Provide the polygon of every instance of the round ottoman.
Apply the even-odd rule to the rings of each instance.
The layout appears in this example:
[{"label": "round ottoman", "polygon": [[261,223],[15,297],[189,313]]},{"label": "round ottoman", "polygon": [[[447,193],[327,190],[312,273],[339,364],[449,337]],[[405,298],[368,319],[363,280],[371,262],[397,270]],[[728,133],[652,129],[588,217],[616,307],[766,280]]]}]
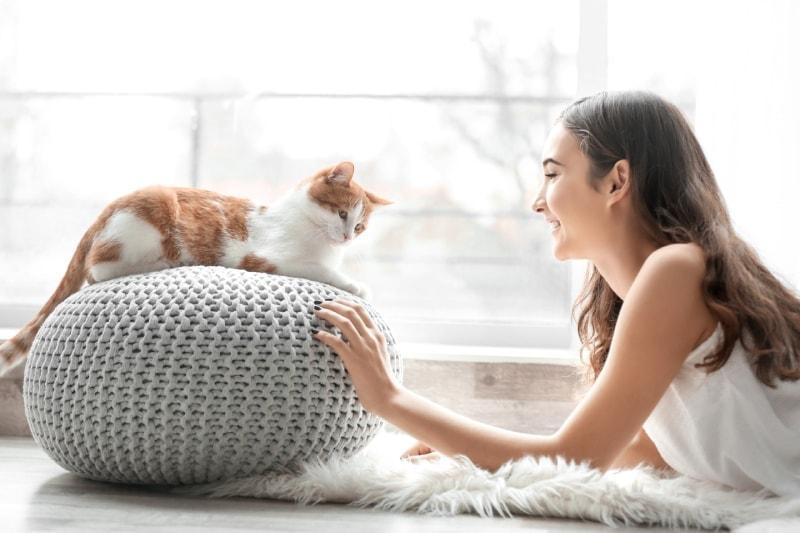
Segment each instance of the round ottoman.
[{"label": "round ottoman", "polygon": [[368,303],[331,286],[308,280],[219,267],[194,266],[119,278],[88,286],[61,303],[45,321],[32,346],[25,372],[23,391],[26,415],[34,438],[55,461],[68,470],[95,480],[153,484],[191,484],[256,475],[269,470],[291,469],[300,462],[314,458],[324,460],[334,455],[349,456],[362,449],[383,425],[381,419],[363,410],[340,358],[311,337],[311,328],[339,331],[314,317],[313,301],[340,296],[362,302],[387,339],[391,369],[402,381],[402,363],[387,325]]}]

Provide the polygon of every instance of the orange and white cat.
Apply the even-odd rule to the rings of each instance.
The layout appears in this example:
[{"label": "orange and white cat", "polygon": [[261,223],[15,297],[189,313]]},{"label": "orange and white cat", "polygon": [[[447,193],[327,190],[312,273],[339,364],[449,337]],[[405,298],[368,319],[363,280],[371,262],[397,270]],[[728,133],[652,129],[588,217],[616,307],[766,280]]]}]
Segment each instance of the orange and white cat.
[{"label": "orange and white cat", "polygon": [[139,190],[114,201],[105,208],[83,236],[57,289],[36,316],[11,339],[0,346],[0,369],[25,357],[37,332],[46,318],[61,301],[81,288],[84,282],[94,283],[122,276],[188,265],[216,265],[311,279],[333,285],[361,297],[368,297],[368,289],[340,272],[342,246],[364,231],[374,208],[391,203],[365,190],[353,180],[354,166],[349,162],[342,162],[303,180],[291,191],[269,207],[258,206],[246,199],[221,195],[210,191],[188,188],[152,187]]}]

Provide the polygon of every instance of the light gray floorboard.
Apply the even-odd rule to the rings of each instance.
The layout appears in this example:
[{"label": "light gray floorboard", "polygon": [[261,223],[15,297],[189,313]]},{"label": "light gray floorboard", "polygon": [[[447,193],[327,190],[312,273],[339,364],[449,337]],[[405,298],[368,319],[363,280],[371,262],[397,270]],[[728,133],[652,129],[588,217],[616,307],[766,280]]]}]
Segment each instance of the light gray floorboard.
[{"label": "light gray floorboard", "polygon": [[[477,516],[434,517],[409,513],[392,513],[332,504],[304,506],[288,502],[240,498],[232,499],[211,499],[179,497],[140,487],[101,483],[83,479],[64,470],[52,461],[31,438],[0,437],[0,531],[72,531],[81,532],[162,531],[171,533],[225,531],[323,531],[327,533],[394,532],[408,532],[466,533],[523,529],[529,532],[585,532],[611,529],[599,524],[569,520],[530,518],[481,518]],[[625,531],[667,531],[660,528],[638,528]]]}]

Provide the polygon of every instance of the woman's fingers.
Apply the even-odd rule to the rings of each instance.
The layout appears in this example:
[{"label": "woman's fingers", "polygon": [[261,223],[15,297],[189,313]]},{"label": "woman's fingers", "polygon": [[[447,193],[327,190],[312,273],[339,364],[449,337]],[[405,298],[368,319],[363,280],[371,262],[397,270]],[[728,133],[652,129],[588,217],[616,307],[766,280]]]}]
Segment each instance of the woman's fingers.
[{"label": "woman's fingers", "polygon": [[[366,338],[369,337],[370,333],[366,325],[357,311],[354,309],[337,301],[326,301],[321,304],[322,310],[326,310],[334,312],[340,320],[343,319],[350,323],[359,336]],[[347,335],[349,334],[340,327],[340,329]],[[331,322],[338,327],[340,326],[334,322]]]},{"label": "woman's fingers", "polygon": [[323,308],[316,311],[316,315],[338,328],[346,338],[348,342],[354,343],[360,339],[361,337],[354,325],[350,320],[331,309]]},{"label": "woman's fingers", "polygon": [[368,333],[362,335],[366,336],[371,335],[375,341],[379,346],[385,345],[386,339],[384,335],[374,323],[366,309],[361,305],[355,302],[344,300],[338,300],[341,304],[351,308],[355,311],[362,321],[367,329]]},{"label": "woman's fingers", "polygon": [[407,457],[419,454],[419,446],[415,444],[415,445],[403,452],[400,457],[403,458],[407,458]]},{"label": "woman's fingers", "polygon": [[346,343],[341,338],[326,331],[317,331],[314,335],[318,340],[332,349],[333,351],[341,356],[346,352],[348,348]]},{"label": "woman's fingers", "polygon": [[367,328],[378,332],[378,329],[373,322],[369,314],[363,306],[355,302],[343,299],[336,302],[351,308],[356,312],[363,322]]},{"label": "woman's fingers", "polygon": [[414,463],[421,461],[431,461],[438,460],[444,456],[439,452],[425,453],[427,454],[416,455],[405,458],[405,460],[410,461]]},{"label": "woman's fingers", "polygon": [[411,456],[416,456],[421,455],[428,454],[435,451],[427,445],[419,441],[418,441],[405,451],[401,456],[401,458],[405,458]]}]

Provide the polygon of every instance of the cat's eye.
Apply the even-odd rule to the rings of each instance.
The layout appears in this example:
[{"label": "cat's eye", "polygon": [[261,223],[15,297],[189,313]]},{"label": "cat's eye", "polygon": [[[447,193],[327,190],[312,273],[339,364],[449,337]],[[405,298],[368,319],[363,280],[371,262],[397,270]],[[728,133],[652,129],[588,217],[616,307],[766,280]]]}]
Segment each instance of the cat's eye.
[{"label": "cat's eye", "polygon": [[361,223],[360,223],[355,226],[355,230],[356,232],[360,232],[363,231],[364,227]]},{"label": "cat's eye", "polygon": [[338,213],[339,217],[344,220],[348,219],[347,218],[347,211],[341,210],[339,210]]}]

